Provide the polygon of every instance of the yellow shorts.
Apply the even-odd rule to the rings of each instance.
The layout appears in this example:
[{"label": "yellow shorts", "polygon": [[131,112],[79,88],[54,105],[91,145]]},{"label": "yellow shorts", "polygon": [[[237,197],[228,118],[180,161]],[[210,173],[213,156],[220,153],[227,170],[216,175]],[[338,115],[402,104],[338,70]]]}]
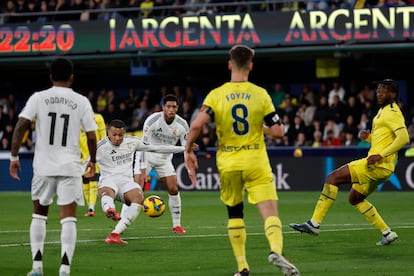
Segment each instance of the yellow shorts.
[{"label": "yellow shorts", "polygon": [[271,169],[264,168],[260,170],[255,169],[249,170],[224,172],[220,173],[220,198],[225,205],[234,206],[244,201],[244,192],[247,191],[248,195],[248,202],[252,204],[268,200],[277,200],[278,198],[276,188]]},{"label": "yellow shorts", "polygon": [[353,161],[348,164],[348,167],[350,171],[352,184],[352,188],[362,194],[367,196],[377,189],[378,185],[388,180],[388,179],[392,174],[393,172],[387,169],[373,165],[368,166],[366,157],[358,160]]}]

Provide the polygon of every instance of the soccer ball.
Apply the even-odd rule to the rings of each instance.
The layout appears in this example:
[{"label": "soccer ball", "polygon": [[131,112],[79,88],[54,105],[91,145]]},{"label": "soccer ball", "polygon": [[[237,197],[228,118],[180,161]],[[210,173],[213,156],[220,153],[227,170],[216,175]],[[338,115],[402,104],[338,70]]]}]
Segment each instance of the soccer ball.
[{"label": "soccer ball", "polygon": [[145,214],[150,217],[158,217],[162,215],[165,211],[166,207],[164,200],[160,197],[156,195],[151,195],[144,199],[144,201],[143,206]]}]

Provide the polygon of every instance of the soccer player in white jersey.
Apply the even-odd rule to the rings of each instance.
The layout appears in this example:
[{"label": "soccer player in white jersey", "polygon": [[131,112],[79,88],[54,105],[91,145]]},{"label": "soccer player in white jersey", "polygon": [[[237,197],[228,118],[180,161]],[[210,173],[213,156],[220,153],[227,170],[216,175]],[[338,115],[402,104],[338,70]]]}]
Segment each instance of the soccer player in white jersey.
[{"label": "soccer player in white jersey", "polygon": [[59,270],[59,276],[69,275],[77,239],[76,214],[77,205],[84,206],[84,200],[82,188],[82,175],[79,145],[79,139],[81,127],[85,130],[87,136],[90,159],[87,165],[89,169],[89,177],[95,174],[96,142],[95,130],[97,129],[91,105],[88,99],[70,88],[73,81],[73,65],[71,61],[65,58],[57,58],[50,64],[50,76],[53,86],[46,90],[34,93],[29,99],[21,113],[13,134],[10,164],[10,174],[15,180],[20,180],[17,172],[21,170],[18,154],[24,132],[35,119],[37,139],[33,163],[33,175],[31,187],[31,191],[34,210],[30,227],[30,238],[32,257],[32,270],[26,275],[31,276],[43,276],[43,256],[49,207],[52,203],[55,195],[57,195],[57,203],[60,207],[61,239],[61,264]]},{"label": "soccer player in white jersey", "polygon": [[[141,210],[144,199],[141,186],[134,182],[133,173],[133,168],[134,156],[136,151],[148,151],[164,153],[174,153],[183,152],[184,146],[158,145],[152,145],[145,143],[138,138],[133,136],[125,136],[125,125],[123,121],[119,120],[114,120],[110,122],[108,130],[108,136],[100,141],[97,148],[97,159],[100,169],[100,176],[98,186],[98,193],[101,200],[102,208],[108,218],[118,222],[111,234],[105,239],[105,243],[110,244],[127,244],[127,242],[121,239],[120,234],[124,232],[134,221],[138,216]],[[114,200],[117,199],[123,203],[122,217],[116,210]]]},{"label": "soccer player in white jersey", "polygon": [[[134,177],[136,182],[143,186],[146,172],[155,169],[161,181],[167,189],[169,194],[168,206],[172,217],[172,222],[173,226],[172,231],[178,234],[185,234],[186,230],[181,225],[181,198],[178,189],[178,183],[175,169],[172,163],[173,154],[151,153],[142,153],[136,155],[134,170]],[[153,144],[175,145],[180,141],[181,145],[185,146],[186,141],[189,128],[188,124],[185,119],[176,114],[178,112],[179,104],[177,97],[171,94],[167,94],[162,100],[162,111],[151,114],[144,122],[143,131],[143,141]]]}]

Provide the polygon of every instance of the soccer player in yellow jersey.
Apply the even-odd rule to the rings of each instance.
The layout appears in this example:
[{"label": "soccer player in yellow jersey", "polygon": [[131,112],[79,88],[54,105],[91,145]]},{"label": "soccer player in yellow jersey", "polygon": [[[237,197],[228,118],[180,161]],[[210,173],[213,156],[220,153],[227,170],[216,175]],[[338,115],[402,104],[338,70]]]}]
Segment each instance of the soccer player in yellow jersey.
[{"label": "soccer player in yellow jersey", "polygon": [[[97,180],[99,173],[99,168],[97,162],[96,164],[95,175],[90,178],[86,178],[84,174],[82,177],[84,197],[88,206],[88,211],[83,216],[95,216],[95,206],[97,198],[98,188]],[[96,131],[96,138],[98,142],[102,139],[106,137],[106,125],[104,119],[102,115],[98,113],[94,113],[94,118],[98,128]],[[86,136],[85,132],[81,130],[80,139],[80,144],[81,158],[82,164],[88,163],[89,158],[89,154]]]},{"label": "soccer player in yellow jersey", "polygon": [[343,184],[352,184],[351,190],[349,194],[349,202],[357,210],[375,227],[384,235],[377,245],[387,245],[392,243],[398,239],[398,235],[386,224],[376,209],[366,198],[377,189],[378,185],[388,180],[394,171],[398,155],[398,151],[406,145],[409,141],[409,137],[405,122],[404,117],[396,101],[398,94],[398,87],[395,81],[388,79],[377,82],[376,96],[380,108],[373,120],[372,131],[366,130],[361,132],[360,139],[371,143],[367,157],[356,160],[344,165],[330,173],[327,177],[321,194],[317,202],[311,219],[301,224],[289,224],[294,230],[310,234],[314,236],[318,236],[320,225],[324,217],[337,197],[339,186]]},{"label": "soccer player in yellow jersey", "polygon": [[196,156],[192,149],[193,145],[200,134],[204,124],[211,120],[215,122],[218,141],[218,146],[216,162],[220,178],[220,198],[227,208],[228,218],[227,230],[229,238],[237,264],[238,271],[234,276],[248,276],[250,269],[246,257],[246,233],[243,210],[244,194],[246,189],[248,196],[248,202],[256,205],[264,222],[264,231],[270,247],[269,262],[279,268],[286,275],[300,275],[298,269],[282,255],[283,249],[282,223],[279,217],[276,188],[264,140],[264,133],[276,137],[283,137],[284,133],[283,127],[268,92],[263,88],[248,81],[249,74],[253,67],[254,50],[244,45],[236,45],[231,48],[228,66],[231,73],[231,80],[219,87],[210,91],[204,101],[199,113],[191,124],[185,149],[185,164],[192,182],[196,183],[195,170],[198,166]]}]

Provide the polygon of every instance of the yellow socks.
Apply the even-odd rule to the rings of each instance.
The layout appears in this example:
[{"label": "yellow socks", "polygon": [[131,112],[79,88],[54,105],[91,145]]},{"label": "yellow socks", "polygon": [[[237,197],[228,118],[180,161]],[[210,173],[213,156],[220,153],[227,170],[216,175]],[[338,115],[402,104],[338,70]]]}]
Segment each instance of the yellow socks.
[{"label": "yellow socks", "polygon": [[239,272],[245,268],[249,269],[249,267],[246,258],[246,252],[245,248],[246,242],[246,231],[245,227],[244,220],[239,218],[228,219],[228,234],[231,245],[233,249],[233,252],[237,262]]},{"label": "yellow socks", "polygon": [[83,184],[82,186],[85,200],[87,205],[89,205],[89,183],[87,184]]},{"label": "yellow socks", "polygon": [[95,206],[97,198],[98,189],[98,185],[97,181],[90,181],[89,186],[89,206]]},{"label": "yellow socks", "polygon": [[383,232],[389,229],[388,225],[387,225],[379,214],[375,207],[369,202],[366,200],[363,201],[353,206],[363,215],[371,224],[382,232]]},{"label": "yellow socks", "polygon": [[268,240],[271,251],[278,254],[282,254],[283,250],[283,244],[282,227],[281,222],[279,218],[275,216],[269,216],[265,221],[264,226],[265,234]]},{"label": "yellow socks", "polygon": [[89,209],[93,209],[93,211],[97,200],[98,186],[97,188],[98,184],[97,181],[91,181],[87,184],[82,184],[85,200],[87,204]]},{"label": "yellow socks", "polygon": [[[324,217],[328,211],[331,205],[333,204],[337,197],[338,191],[338,187],[327,183],[325,183],[325,184],[322,191],[318,201],[315,207],[314,212],[311,219],[312,223],[314,223],[321,224],[323,220]],[[314,226],[318,226],[320,225],[316,225]]]}]

